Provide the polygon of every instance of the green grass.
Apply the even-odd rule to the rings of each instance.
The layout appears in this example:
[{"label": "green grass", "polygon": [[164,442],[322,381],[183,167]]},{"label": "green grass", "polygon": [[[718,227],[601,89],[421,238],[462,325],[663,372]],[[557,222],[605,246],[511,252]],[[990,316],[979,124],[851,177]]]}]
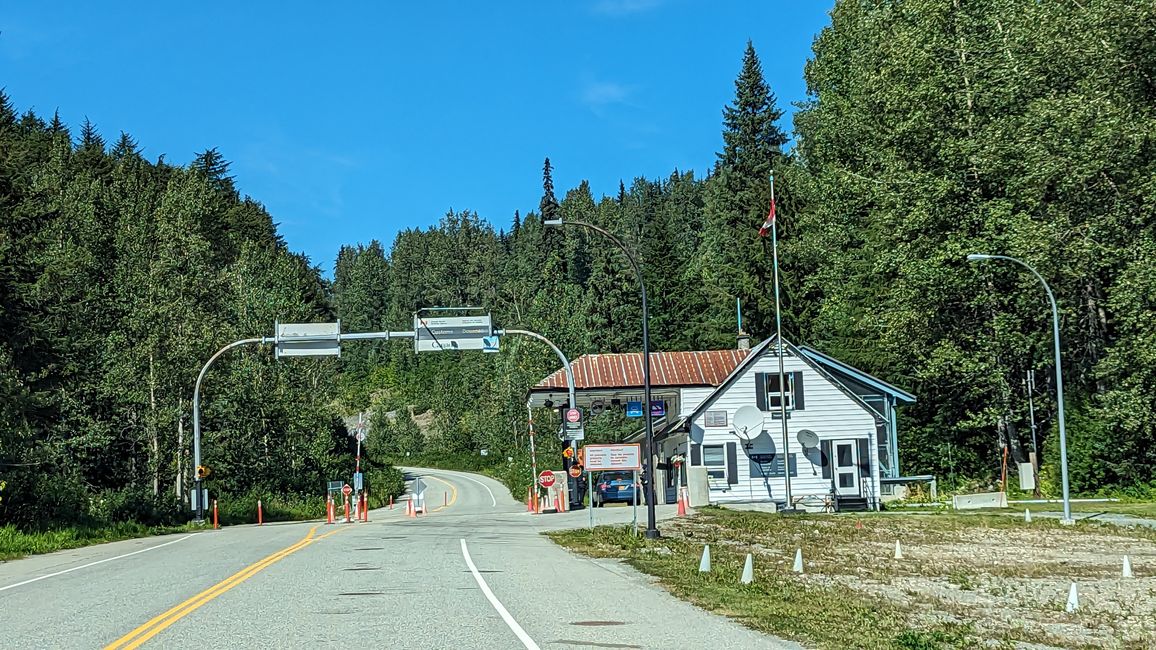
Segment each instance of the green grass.
[{"label": "green grass", "polygon": [[102,543],[162,534],[176,533],[202,529],[203,527],[190,524],[179,526],[147,526],[136,523],[121,523],[101,528],[73,527],[49,531],[23,532],[10,525],[0,527],[0,561],[14,560],[30,555],[47,553]]},{"label": "green grass", "polygon": [[[634,535],[628,526],[548,533],[556,543],[587,556],[618,559],[656,578],[670,592],[701,607],[732,618],[756,630],[802,642],[810,647],[933,650],[1014,647],[1015,640],[1033,640],[1067,648],[1094,647],[1092,632],[1104,624],[1115,630],[1133,629],[1116,648],[1148,648],[1134,636],[1156,632],[1151,620],[1114,613],[1102,621],[1091,611],[1065,619],[1077,633],[1058,632],[1025,594],[1040,580],[1115,581],[1117,555],[1106,555],[1101,564],[1069,563],[1067,553],[1106,548],[1117,554],[1124,546],[1150,553],[1156,540],[1156,531],[1124,528],[1092,522],[1063,527],[1056,519],[1041,518],[1029,524],[1003,514],[961,514],[941,513],[784,516],[703,507],[696,516],[661,523],[662,538],[652,541]],[[755,583],[743,586],[738,580],[747,551],[754,553]],[[969,601],[994,596],[999,616],[989,617]],[[704,544],[710,544],[713,568],[708,575],[697,571]],[[790,571],[795,549],[803,548],[806,574],[800,577]],[[894,561],[891,556],[896,539],[902,540],[906,560]],[[1066,592],[1054,595],[1061,607]]]},{"label": "green grass", "polygon": [[[1121,501],[1117,502],[1077,503],[1071,503],[1071,508],[1074,513],[1092,514],[1103,513],[1120,514],[1143,518],[1156,519],[1156,502],[1130,502]],[[1062,503],[1046,503],[1042,504],[1012,504],[1012,509],[1016,510],[1029,509],[1033,512],[1054,512],[1059,513],[1063,511]]]}]

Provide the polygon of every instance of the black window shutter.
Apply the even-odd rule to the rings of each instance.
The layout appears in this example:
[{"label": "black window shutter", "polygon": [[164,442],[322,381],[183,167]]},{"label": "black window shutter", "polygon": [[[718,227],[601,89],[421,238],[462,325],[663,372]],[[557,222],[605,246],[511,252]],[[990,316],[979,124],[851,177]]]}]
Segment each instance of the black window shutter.
[{"label": "black window shutter", "polygon": [[756,404],[760,411],[768,411],[766,382],[765,373],[755,373]]},{"label": "black window shutter", "polygon": [[828,440],[823,440],[820,444],[822,475],[823,479],[832,479],[832,443]]},{"label": "black window shutter", "polygon": [[728,484],[738,484],[737,467],[737,446],[735,442],[727,442],[726,447],[727,479]]},{"label": "black window shutter", "polygon": [[858,448],[860,475],[864,477],[869,477],[871,474],[869,439],[857,439]]},{"label": "black window shutter", "polygon": [[793,373],[794,401],[793,408],[796,410],[804,410],[805,406],[804,399],[804,394],[803,371],[797,371]]},{"label": "black window shutter", "polygon": [[692,443],[691,448],[690,458],[692,466],[702,466],[702,456],[701,445]]}]

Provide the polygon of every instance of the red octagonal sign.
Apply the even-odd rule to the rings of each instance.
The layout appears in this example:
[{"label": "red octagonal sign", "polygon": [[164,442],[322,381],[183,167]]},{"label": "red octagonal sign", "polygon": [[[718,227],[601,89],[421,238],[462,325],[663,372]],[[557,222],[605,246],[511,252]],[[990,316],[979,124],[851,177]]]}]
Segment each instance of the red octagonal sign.
[{"label": "red octagonal sign", "polygon": [[577,423],[581,421],[582,414],[580,410],[576,408],[571,408],[566,411],[565,418],[567,422],[573,423]]},{"label": "red octagonal sign", "polygon": [[541,472],[538,478],[538,482],[541,487],[546,488],[552,487],[556,483],[556,478],[553,472],[547,470]]}]

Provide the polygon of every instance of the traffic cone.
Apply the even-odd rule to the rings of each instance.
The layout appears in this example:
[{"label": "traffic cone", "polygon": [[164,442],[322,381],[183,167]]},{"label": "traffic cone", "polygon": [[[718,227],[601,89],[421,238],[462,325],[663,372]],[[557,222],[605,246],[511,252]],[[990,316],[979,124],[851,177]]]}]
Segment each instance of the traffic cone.
[{"label": "traffic cone", "polygon": [[1122,573],[1122,578],[1133,578],[1134,576],[1131,564],[1129,557],[1126,554],[1123,558]]},{"label": "traffic cone", "polygon": [[705,545],[703,551],[700,561],[699,572],[709,573],[711,569],[711,558],[709,545]]},{"label": "traffic cone", "polygon": [[335,510],[334,503],[332,497],[327,498],[327,524],[335,524]]},{"label": "traffic cone", "polygon": [[1030,509],[1025,509],[1025,513],[1024,518],[1025,523],[1031,523],[1032,520],[1031,515]]},{"label": "traffic cone", "polygon": [[527,512],[533,513],[535,511],[533,503],[533,488],[528,488],[527,495]]},{"label": "traffic cone", "polygon": [[749,584],[753,582],[753,559],[752,554],[748,553],[745,562],[740,582],[743,584]]},{"label": "traffic cone", "polygon": [[903,559],[903,555],[901,547],[899,540],[897,540],[895,546],[894,555],[894,559],[898,560]]},{"label": "traffic cone", "polygon": [[407,500],[407,504],[406,515],[411,518],[416,518],[416,509],[414,503],[412,499]]},{"label": "traffic cone", "polygon": [[1067,613],[1071,613],[1076,611],[1080,608],[1078,590],[1076,583],[1072,582],[1065,608]]},{"label": "traffic cone", "polygon": [[857,530],[862,530],[863,526],[861,520],[856,519],[855,528]]},{"label": "traffic cone", "polygon": [[677,516],[686,516],[687,512],[684,497],[680,488],[679,495],[677,501]]},{"label": "traffic cone", "polygon": [[801,548],[798,548],[796,553],[792,570],[796,573],[802,574],[804,572],[803,559],[802,555]]}]

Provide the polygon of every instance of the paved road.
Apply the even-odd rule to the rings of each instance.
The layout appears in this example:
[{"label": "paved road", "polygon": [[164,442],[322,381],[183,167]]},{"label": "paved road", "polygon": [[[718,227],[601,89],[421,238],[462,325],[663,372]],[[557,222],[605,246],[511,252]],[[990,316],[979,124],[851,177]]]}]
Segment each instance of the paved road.
[{"label": "paved road", "polygon": [[[319,522],[233,527],[225,530],[114,543],[0,564],[0,648],[285,648],[363,646],[396,649],[483,648],[487,650],[549,648],[795,648],[683,603],[621,564],[574,557],[539,534],[545,528],[585,525],[587,512],[532,516],[496,481],[470,474],[420,469],[431,513],[413,519],[401,508],[372,511],[370,523],[329,525]],[[598,520],[631,520],[628,507],[599,509]]]}]

